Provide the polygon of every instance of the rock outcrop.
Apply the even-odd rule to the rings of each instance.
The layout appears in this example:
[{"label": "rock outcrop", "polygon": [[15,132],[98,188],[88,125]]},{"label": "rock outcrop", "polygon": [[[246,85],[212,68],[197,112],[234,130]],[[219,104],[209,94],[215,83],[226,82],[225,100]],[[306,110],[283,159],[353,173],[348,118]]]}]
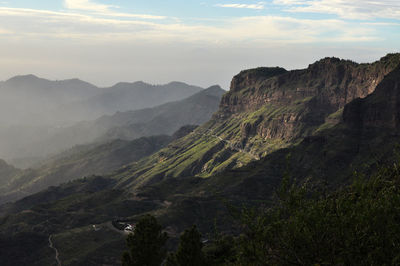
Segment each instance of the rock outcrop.
[{"label": "rock outcrop", "polygon": [[233,78],[230,92],[223,96],[220,106],[220,110],[216,118],[225,119],[245,113],[255,112],[261,108],[266,108],[265,112],[261,112],[253,124],[247,123],[242,125],[242,133],[248,137],[257,134],[264,139],[278,139],[290,140],[309,135],[312,131],[326,122],[335,123],[330,116],[341,109],[348,103],[357,98],[363,98],[372,93],[385,76],[395,69],[400,64],[400,54],[390,54],[371,64],[358,64],[351,61],[334,58],[325,58],[310,65],[307,69],[290,71],[278,68],[260,68],[241,72]]}]

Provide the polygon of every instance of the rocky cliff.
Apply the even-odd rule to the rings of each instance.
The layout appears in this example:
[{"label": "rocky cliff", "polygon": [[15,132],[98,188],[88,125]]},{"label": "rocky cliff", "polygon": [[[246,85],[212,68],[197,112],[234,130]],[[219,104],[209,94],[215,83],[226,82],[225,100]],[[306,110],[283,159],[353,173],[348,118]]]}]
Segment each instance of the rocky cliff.
[{"label": "rocky cliff", "polygon": [[230,92],[225,95],[221,102],[221,111],[231,113],[258,109],[266,103],[285,104],[294,102],[309,97],[318,96],[318,101],[329,105],[330,108],[335,109],[342,107],[347,103],[358,97],[362,98],[373,92],[382,79],[400,63],[400,54],[390,54],[371,64],[360,64],[347,60],[343,60],[336,58],[325,58],[312,64],[306,69],[301,70],[287,71],[281,68],[260,68],[243,71],[234,77],[231,83],[231,87]]},{"label": "rocky cliff", "polygon": [[374,91],[377,86],[381,86],[390,81],[382,80],[400,64],[400,54],[390,54],[371,64],[358,64],[351,61],[334,58],[326,58],[312,64],[306,69],[301,70],[287,71],[281,68],[260,68],[243,71],[233,78],[230,91],[222,97],[219,110],[211,120],[184,138],[172,143],[166,148],[138,164],[127,167],[118,178],[121,186],[131,186],[135,187],[152,182],[157,182],[165,178],[181,176],[200,176],[207,177],[228,169],[242,167],[250,162],[265,157],[279,149],[292,146],[303,141],[314,141],[314,136],[334,126],[342,120],[342,114],[345,105],[358,98],[364,98]]},{"label": "rocky cliff", "polygon": [[257,69],[244,71],[240,73],[233,78],[230,92],[223,97],[220,108],[219,117],[223,119],[246,112],[253,112],[268,105],[270,110],[271,108],[282,110],[272,116],[263,114],[256,118],[253,124],[243,124],[242,136],[247,137],[257,134],[266,139],[277,138],[286,139],[294,139],[305,134],[303,129],[321,125],[327,122],[332,122],[330,115],[338,111],[348,103],[357,98],[363,98],[372,93],[385,76],[393,70],[400,62],[400,54],[390,54],[371,64],[358,64],[351,61],[334,58],[325,58],[312,64],[306,69],[286,72],[282,69],[272,68]]}]

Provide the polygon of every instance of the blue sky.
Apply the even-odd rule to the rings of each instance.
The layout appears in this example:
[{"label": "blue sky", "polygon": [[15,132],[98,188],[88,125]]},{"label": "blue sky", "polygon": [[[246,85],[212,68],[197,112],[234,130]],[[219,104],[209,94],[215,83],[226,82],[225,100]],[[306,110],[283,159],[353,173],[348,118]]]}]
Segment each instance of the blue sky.
[{"label": "blue sky", "polygon": [[306,67],[310,63],[322,57],[333,56],[351,59],[360,62],[371,62],[390,52],[400,52],[400,0],[351,0],[324,0],[214,1],[158,1],[154,0],[140,1],[118,0],[8,0],[0,2],[0,79],[6,79],[14,75],[30,73],[52,79],[78,77],[101,86],[110,85],[118,81],[129,81],[142,80],[152,83],[165,83],[174,79],[206,87],[217,83],[228,89],[231,77],[243,69],[260,66],[282,66],[289,69]]}]

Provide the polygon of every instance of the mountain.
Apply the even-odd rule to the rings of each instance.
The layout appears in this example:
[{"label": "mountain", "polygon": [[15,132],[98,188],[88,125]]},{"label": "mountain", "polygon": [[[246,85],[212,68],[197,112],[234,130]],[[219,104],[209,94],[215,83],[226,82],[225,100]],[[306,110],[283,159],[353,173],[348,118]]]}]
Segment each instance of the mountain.
[{"label": "mountain", "polygon": [[83,113],[89,113],[91,119],[107,114],[112,114],[119,111],[119,112],[142,109],[157,106],[169,102],[182,100],[204,89],[186,84],[181,82],[172,82],[165,85],[152,85],[139,81],[140,82],[128,83],[119,83],[109,88],[104,89],[103,93],[73,104],[69,106],[64,107],[67,112],[74,111],[78,114]]},{"label": "mountain", "polygon": [[[136,188],[159,179],[181,176],[196,176],[207,177],[227,169],[238,168],[268,155],[277,150],[299,143],[304,139],[314,135],[324,129],[332,127],[340,121],[344,106],[358,97],[365,97],[374,91],[387,74],[394,70],[400,62],[400,54],[391,54],[372,64],[360,64],[335,58],[326,58],[319,61],[302,70],[288,71],[278,68],[261,68],[244,71],[240,73],[233,78],[230,91],[222,97],[219,110],[212,119],[184,138],[142,161],[140,165],[130,168],[118,176],[120,185]],[[153,167],[149,167],[157,162],[162,162]]]},{"label": "mountain", "polygon": [[[112,227],[112,221],[119,220],[134,222],[144,213],[155,214],[174,240],[187,227],[195,223],[204,234],[213,232],[216,226],[222,232],[239,232],[232,220],[232,206],[270,206],[276,189],[285,174],[300,182],[323,183],[328,189],[343,186],[350,181],[355,171],[361,174],[373,172],[379,164],[393,163],[396,153],[392,148],[399,144],[398,135],[400,128],[400,55],[390,55],[375,63],[359,65],[352,62],[333,59],[325,59],[312,65],[308,69],[289,72],[279,69],[257,69],[243,72],[234,78],[233,85],[242,84],[241,93],[232,86],[230,92],[224,96],[219,111],[212,119],[189,134],[170,143],[166,148],[135,163],[127,165],[107,177],[93,177],[70,182],[57,187],[52,187],[11,204],[0,206],[0,246],[5,254],[26,254],[26,256],[1,256],[1,265],[32,264],[39,261],[43,264],[53,264],[54,252],[48,248],[50,236],[58,250],[60,259],[64,265],[81,265],[118,264],[125,237]],[[255,141],[256,135],[269,132],[266,144]],[[226,165],[230,160],[233,155],[244,164],[241,168],[236,164]],[[301,84],[306,84],[304,96],[296,96]],[[246,149],[235,145],[235,140],[240,142],[246,139]],[[376,80],[380,78],[373,87],[366,80]],[[359,82],[344,78],[348,75],[353,76]],[[262,122],[257,124],[249,118],[255,117]],[[250,131],[245,130],[245,123],[250,123]],[[335,71],[344,67],[350,72]],[[282,138],[283,142],[276,145],[278,138]],[[284,134],[283,128],[293,130]]]},{"label": "mountain", "polygon": [[77,146],[50,158],[40,164],[37,168],[29,169],[23,171],[15,169],[10,166],[0,164],[0,177],[4,176],[5,182],[0,188],[0,204],[8,201],[15,200],[40,191],[49,187],[87,176],[98,175],[108,175],[119,169],[123,168],[127,164],[134,163],[166,146],[171,142],[192,132],[198,126],[187,125],[182,127],[170,136],[166,135],[143,137],[129,141],[117,139],[117,140],[94,143],[86,145]]},{"label": "mountain", "polygon": [[99,138],[104,139],[133,139],[142,136],[147,136],[157,134],[171,134],[184,125],[191,124],[200,125],[208,121],[216,110],[218,109],[221,98],[225,91],[218,86],[213,86],[183,100],[169,103],[152,108],[135,111],[121,112],[111,116],[104,116],[96,121],[97,127],[109,128],[105,134]]},{"label": "mountain", "polygon": [[57,123],[63,121],[74,121],[74,118],[68,118],[67,114],[64,115],[58,112],[54,113],[61,106],[65,104],[77,101],[83,98],[93,97],[97,94],[101,93],[101,90],[93,85],[78,79],[74,79],[59,81],[52,81],[31,75],[17,76],[6,81],[0,85],[1,105],[1,110],[0,121],[6,124],[17,125],[21,124],[28,125],[40,125],[52,123]]},{"label": "mountain", "polygon": [[143,82],[125,83],[120,83],[108,88],[99,88],[93,85],[78,79],[73,79],[58,81],[52,81],[31,75],[16,76],[0,84],[1,104],[2,110],[8,110],[8,114],[13,113],[12,117],[4,115],[0,117],[1,121],[13,125],[64,125],[68,123],[95,119],[106,114],[112,114],[118,111],[124,111],[141,109],[156,106],[167,102],[180,100],[188,97],[202,90],[202,88],[185,84],[180,82],[174,82],[164,85],[151,85]]},{"label": "mountain", "polygon": [[[50,81],[29,75],[15,77],[3,83],[0,87],[0,112],[0,121],[4,122],[0,127],[0,157],[18,163],[22,166],[29,165],[45,156],[59,152],[74,145],[88,143],[105,134],[109,127],[103,128],[103,125],[92,121],[82,122],[75,122],[90,119],[95,119],[101,116],[123,110],[134,110],[165,103],[167,101],[175,101],[184,99],[202,90],[201,88],[177,82],[173,82],[166,85],[150,85],[142,82],[130,83],[121,83],[109,88],[99,88],[77,79],[61,81]],[[186,124],[187,119],[177,123],[165,131],[171,134],[181,126]],[[197,115],[204,120],[209,118],[204,111]],[[198,121],[190,118],[188,123],[192,124]],[[164,134],[153,131],[151,135],[156,134]],[[148,134],[141,134],[139,137]]]}]

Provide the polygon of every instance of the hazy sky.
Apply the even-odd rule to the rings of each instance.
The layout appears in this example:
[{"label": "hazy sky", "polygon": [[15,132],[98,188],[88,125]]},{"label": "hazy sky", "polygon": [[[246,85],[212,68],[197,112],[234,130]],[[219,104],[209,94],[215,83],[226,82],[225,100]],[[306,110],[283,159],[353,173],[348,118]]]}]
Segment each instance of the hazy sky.
[{"label": "hazy sky", "polygon": [[243,69],[260,66],[282,66],[289,69],[302,68],[322,57],[333,56],[350,59],[360,62],[371,62],[390,52],[400,52],[400,0],[271,0],[262,2],[256,1],[205,0],[201,1],[181,0],[148,0],[144,1],[126,0],[9,0],[0,2],[0,81],[18,74],[32,74],[51,79],[61,79],[77,77],[101,86],[110,85],[118,81],[132,81],[141,80],[151,83],[164,83],[175,80],[203,86],[218,84],[227,89],[232,76]]}]

